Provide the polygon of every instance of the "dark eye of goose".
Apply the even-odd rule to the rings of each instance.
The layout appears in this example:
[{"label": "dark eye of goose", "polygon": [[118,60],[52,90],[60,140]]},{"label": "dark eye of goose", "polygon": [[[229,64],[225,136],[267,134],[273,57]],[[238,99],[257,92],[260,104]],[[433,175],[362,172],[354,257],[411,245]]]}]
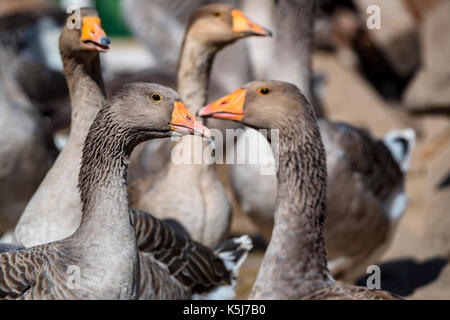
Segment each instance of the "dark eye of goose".
[{"label": "dark eye of goose", "polygon": [[160,102],[162,99],[161,95],[157,93],[153,93],[151,96],[152,101],[156,102]]},{"label": "dark eye of goose", "polygon": [[215,12],[214,15],[216,17],[220,17],[221,15],[221,13],[219,12]]},{"label": "dark eye of goose", "polygon": [[266,87],[263,87],[259,89],[258,92],[261,95],[266,95],[270,93],[270,89]]}]

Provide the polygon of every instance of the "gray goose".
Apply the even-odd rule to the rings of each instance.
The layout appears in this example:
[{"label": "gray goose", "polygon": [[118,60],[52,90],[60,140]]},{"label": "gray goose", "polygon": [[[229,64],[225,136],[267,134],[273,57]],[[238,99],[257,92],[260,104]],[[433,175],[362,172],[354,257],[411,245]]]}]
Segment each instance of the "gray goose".
[{"label": "gray goose", "polygon": [[[404,184],[409,161],[415,142],[415,134],[411,129],[390,132],[382,142],[365,131],[348,125],[320,119],[319,126],[327,155],[328,184],[327,217],[329,222],[325,226],[325,242],[329,256],[330,270],[335,277],[348,281],[352,281],[366,271],[368,265],[375,263],[387,249],[398,222],[406,209],[407,197],[404,191]],[[311,1],[303,0],[293,1],[279,0],[276,6],[276,34],[273,46],[286,49],[274,51],[274,60],[267,64],[265,78],[292,82],[300,88],[310,102],[316,105],[310,88],[311,74],[310,57],[311,53],[313,6]],[[276,197],[277,183],[275,176],[260,174],[262,165],[251,165],[247,163],[243,165],[233,165],[230,169],[230,176],[233,187],[242,208],[259,228],[268,242],[273,228],[273,216],[276,206]],[[261,163],[272,163],[273,157],[265,138],[260,134],[249,128],[237,141],[237,148],[242,150],[245,146],[248,138],[258,138],[258,143],[249,144],[250,152],[258,153]],[[291,68],[294,72],[288,72],[285,68]]]},{"label": "gray goose", "polygon": [[47,172],[50,168],[56,156],[56,150],[52,141],[49,127],[34,105],[27,97],[18,83],[12,66],[15,62],[16,56],[6,47],[0,44],[0,126],[1,130],[0,143],[0,236],[6,232],[12,231],[25,207]]},{"label": "gray goose", "polygon": [[[101,22],[96,11],[89,8],[81,8],[81,21],[77,21],[77,14],[68,15],[60,37],[60,51],[71,97],[72,107],[72,114],[71,131],[67,144],[59,155],[57,159],[26,207],[15,229],[15,235],[16,241],[27,247],[62,239],[73,233],[79,225],[81,218],[81,203],[77,188],[77,177],[83,144],[89,128],[97,113],[105,101],[103,81],[101,74],[99,52],[104,52],[108,50],[109,40],[101,27]],[[76,27],[80,23],[81,30]],[[69,28],[69,24],[74,26]]]},{"label": "gray goose", "polygon": [[[170,161],[159,175],[146,178],[131,190],[133,198],[132,206],[151,213],[159,218],[174,219],[183,225],[194,239],[210,247],[214,247],[228,235],[231,218],[231,209],[228,198],[213,166],[204,161],[200,164],[180,164]],[[239,39],[250,36],[268,36],[271,32],[252,22],[239,10],[224,4],[215,4],[202,7],[195,12],[188,23],[179,61],[178,72],[178,91],[194,113],[207,102],[209,76],[214,58],[218,51]],[[175,148],[182,148],[182,152],[189,152],[195,137],[184,137]],[[183,190],[186,185],[191,187],[187,190]],[[159,156],[164,152],[158,149]]]},{"label": "gray goose", "polygon": [[[231,271],[226,268],[224,259],[240,260],[245,251],[238,247],[246,244],[239,240],[232,242],[219,249],[218,255],[196,243],[176,235],[172,229],[162,225],[158,220],[148,220],[151,236],[138,244],[148,252],[146,262],[140,261],[138,245],[133,224],[140,220],[130,219],[128,204],[126,173],[131,152],[137,144],[149,139],[170,137],[171,133],[208,135],[208,131],[187,110],[178,94],[171,89],[154,84],[135,83],[126,86],[100,110],[89,130],[84,146],[78,181],[83,213],[81,222],[74,234],[62,240],[21,250],[0,254],[0,298],[7,299],[137,299],[139,295],[139,277],[145,274],[154,292],[154,298],[187,298],[197,291],[205,291],[211,283],[229,279]],[[139,270],[140,265],[146,267],[147,274]],[[227,257],[222,260],[221,253]]]},{"label": "gray goose", "polygon": [[[288,83],[275,81],[259,81],[250,83],[235,92],[208,105],[200,110],[199,116],[234,120],[256,129],[278,129],[278,140],[272,145],[274,153],[279,157],[277,207],[275,213],[275,221],[272,238],[266,252],[253,289],[249,299],[398,299],[387,291],[376,290],[372,291],[366,288],[340,284],[333,279],[328,271],[323,233],[323,225],[325,217],[327,178],[326,156],[315,114],[309,103],[296,86]],[[274,135],[269,131],[268,140],[274,139]]]},{"label": "gray goose", "polygon": [[327,197],[327,221],[325,225],[325,240],[329,262],[328,266],[333,276],[343,281],[352,282],[365,273],[369,265],[377,263],[390,244],[399,221],[407,206],[407,196],[404,189],[406,173],[408,169],[410,157],[415,141],[415,132],[411,129],[396,131],[390,131],[383,140],[374,139],[367,131],[337,122],[331,122],[320,119],[319,126],[326,152],[329,187]]}]

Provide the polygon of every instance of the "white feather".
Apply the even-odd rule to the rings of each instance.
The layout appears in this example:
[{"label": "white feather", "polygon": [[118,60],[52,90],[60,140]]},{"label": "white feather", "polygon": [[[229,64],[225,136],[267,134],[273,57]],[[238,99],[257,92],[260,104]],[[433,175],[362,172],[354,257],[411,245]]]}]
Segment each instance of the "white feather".
[{"label": "white feather", "polygon": [[386,211],[390,220],[393,222],[396,222],[401,218],[407,207],[408,200],[408,196],[405,194],[403,190],[398,190],[391,195],[385,204],[386,206]]},{"label": "white feather", "polygon": [[[416,139],[416,135],[414,130],[410,128],[403,130],[392,130],[384,137],[383,141],[390,151],[392,155],[404,173],[407,172],[410,166],[410,162]],[[408,141],[408,150],[404,153],[402,145],[395,140],[402,138]]]},{"label": "white feather", "polygon": [[216,288],[207,294],[202,295],[198,294],[194,294],[193,297],[194,300],[231,300],[235,298],[235,284],[231,284],[233,285],[224,286],[220,286]]}]

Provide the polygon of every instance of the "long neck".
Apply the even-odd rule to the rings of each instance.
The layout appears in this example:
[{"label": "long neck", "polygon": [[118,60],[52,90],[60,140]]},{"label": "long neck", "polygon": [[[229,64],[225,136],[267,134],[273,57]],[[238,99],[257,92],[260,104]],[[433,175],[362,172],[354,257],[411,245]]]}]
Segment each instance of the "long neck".
[{"label": "long neck", "polygon": [[[215,55],[218,49],[200,42],[196,39],[191,30],[188,29],[180,52],[180,56],[178,64],[177,79],[177,89],[183,99],[192,113],[196,114],[198,110],[207,103],[210,73]],[[206,141],[201,141],[202,137],[188,135],[183,137],[180,142],[183,146],[184,152],[190,152],[191,156],[195,154],[193,147],[195,141],[199,141],[204,146],[208,145]],[[171,168],[176,175],[182,169],[184,177],[199,176],[199,170],[209,166],[205,165],[192,166],[187,173],[185,166],[176,166],[172,165]]]},{"label": "long neck", "polygon": [[210,73],[214,57],[217,50],[216,48],[203,44],[197,40],[193,34],[188,31],[185,37],[181,50],[181,54],[179,60],[177,76],[177,88],[181,96],[188,106],[191,112],[196,113],[200,108],[206,104]]},{"label": "long neck", "polygon": [[125,131],[115,124],[112,116],[108,112],[101,110],[89,132],[84,147],[81,167],[78,180],[83,208],[81,224],[75,234],[82,238],[106,239],[115,238],[122,239],[134,235],[130,225],[128,210],[128,201],[126,175],[131,151],[123,147],[131,144]]},{"label": "long neck", "polygon": [[311,96],[311,51],[312,37],[313,7],[314,1],[306,0],[299,0],[295,1],[287,0],[279,0],[276,6],[276,16],[275,20],[276,28],[274,55],[270,76],[270,79],[286,81],[297,85],[305,95],[309,101],[312,101]]},{"label": "long neck", "polygon": [[99,54],[80,56],[75,56],[62,50],[61,54],[65,73],[69,89],[72,107],[71,132],[70,139],[82,146],[90,126],[105,101],[105,93],[101,70],[100,59]]},{"label": "long neck", "polygon": [[[73,235],[65,240],[70,244],[71,251],[76,258],[76,262],[87,270],[82,276],[86,291],[97,290],[96,294],[105,298],[121,296],[127,299],[135,299],[139,288],[138,279],[139,269],[138,250],[136,242],[136,235],[129,216],[126,175],[131,150],[136,145],[132,143],[128,130],[120,126],[109,109],[102,109],[99,113],[91,127],[85,142],[79,176],[79,184],[82,206],[82,219],[80,225]],[[112,293],[110,288],[116,288]]]},{"label": "long neck", "polygon": [[325,154],[316,120],[311,110],[308,121],[291,121],[289,132],[280,131],[279,144],[278,199],[275,215],[275,222],[271,240],[258,275],[253,292],[253,298],[272,298],[297,299],[314,290],[327,285],[328,280],[328,273],[322,227],[324,220],[327,175]]}]

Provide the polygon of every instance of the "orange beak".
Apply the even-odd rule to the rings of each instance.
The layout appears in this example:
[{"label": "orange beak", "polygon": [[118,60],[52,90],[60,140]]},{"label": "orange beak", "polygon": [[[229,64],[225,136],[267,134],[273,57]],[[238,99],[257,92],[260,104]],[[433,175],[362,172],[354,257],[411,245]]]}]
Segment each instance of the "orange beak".
[{"label": "orange beak", "polygon": [[105,52],[109,50],[109,46],[111,43],[110,39],[106,35],[106,34],[101,25],[101,21],[99,17],[83,17],[82,23],[81,40],[87,49],[101,52]]},{"label": "orange beak", "polygon": [[246,91],[243,89],[238,89],[230,94],[204,107],[199,111],[198,115],[202,117],[210,117],[220,119],[232,120],[237,121],[242,121],[244,114],[244,106],[246,95]]},{"label": "orange beak", "polygon": [[251,35],[262,36],[272,36],[271,31],[255,23],[246,17],[242,11],[235,9],[231,11],[233,22],[233,32],[237,35],[247,36]]},{"label": "orange beak", "polygon": [[210,130],[206,127],[191,114],[186,107],[184,103],[179,101],[174,101],[174,108],[172,114],[172,118],[170,122],[170,130],[171,130],[184,135],[188,134],[195,135],[195,134],[211,138]]}]

